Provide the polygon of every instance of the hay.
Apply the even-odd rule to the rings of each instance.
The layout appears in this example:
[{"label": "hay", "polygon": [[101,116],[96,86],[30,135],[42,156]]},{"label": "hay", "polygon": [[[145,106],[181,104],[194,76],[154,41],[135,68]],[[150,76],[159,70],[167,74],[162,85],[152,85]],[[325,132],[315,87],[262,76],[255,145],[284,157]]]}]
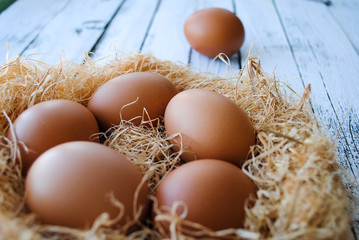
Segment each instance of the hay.
[{"label": "hay", "polygon": [[[245,67],[242,71],[234,71],[231,77],[223,77],[207,73],[202,73],[183,65],[167,61],[161,61],[149,55],[136,53],[131,55],[122,57],[105,64],[94,62],[87,56],[84,64],[77,64],[70,62],[62,62],[57,65],[49,65],[32,60],[17,57],[9,61],[0,68],[0,106],[2,110],[0,118],[1,139],[0,154],[0,234],[5,239],[125,239],[140,238],[157,239],[166,237],[157,221],[166,219],[170,222],[172,239],[183,239],[189,237],[185,231],[181,231],[181,227],[189,224],[198,232],[188,234],[202,236],[204,231],[208,236],[230,239],[348,239],[350,235],[350,218],[346,211],[348,207],[348,194],[338,175],[335,147],[323,133],[311,111],[308,97],[310,89],[306,88],[301,98],[295,95],[290,88],[276,79],[261,72],[259,58],[248,58]],[[28,212],[24,203],[24,180],[21,175],[20,165],[16,159],[16,145],[5,137],[16,117],[27,108],[39,102],[51,99],[69,99],[85,105],[96,89],[103,83],[116,76],[137,71],[149,71],[156,72],[170,79],[180,91],[192,88],[204,88],[216,91],[230,98],[246,111],[257,132],[257,144],[251,148],[250,158],[242,168],[258,187],[257,198],[254,207],[246,209],[247,216],[244,229],[230,229],[214,232],[195,223],[191,223],[174,214],[161,212],[157,207],[154,199],[154,211],[158,214],[154,224],[150,218],[136,231],[126,236],[119,230],[106,227],[109,222],[108,215],[101,214],[91,229],[86,231],[55,226],[48,226],[39,224],[33,214]],[[108,133],[99,134],[104,144],[126,154],[146,176],[152,194],[161,179],[172,169],[181,164],[178,153],[172,151],[168,138],[174,136],[166,136],[163,127],[137,127],[127,122],[123,122]]]}]

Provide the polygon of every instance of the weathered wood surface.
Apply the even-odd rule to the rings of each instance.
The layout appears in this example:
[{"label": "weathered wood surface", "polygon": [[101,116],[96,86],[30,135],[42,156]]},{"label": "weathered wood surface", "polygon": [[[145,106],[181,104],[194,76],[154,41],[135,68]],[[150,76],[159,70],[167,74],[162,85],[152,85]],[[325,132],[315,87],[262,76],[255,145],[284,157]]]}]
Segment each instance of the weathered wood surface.
[{"label": "weathered wood surface", "polygon": [[[260,56],[263,69],[287,82],[299,93],[310,83],[312,91],[311,96],[314,110],[323,126],[327,128],[329,133],[338,146],[338,162],[352,174],[355,179],[359,178],[359,62],[359,0],[220,0],[103,0],[18,0],[0,14],[0,61],[5,62],[7,54],[6,42],[10,44],[9,58],[18,54],[55,64],[61,56],[77,62],[83,61],[84,51],[94,52],[94,58],[98,59],[110,55],[115,51],[129,53],[139,50],[146,53],[150,53],[159,58],[189,64],[203,71],[222,73],[226,71],[227,66],[220,61],[213,61],[192,49],[186,40],[183,31],[183,25],[186,18],[196,10],[207,7],[221,7],[235,12],[243,22],[246,33],[245,42],[239,53],[231,57],[231,66],[239,70],[247,57],[250,46],[254,41],[252,53]],[[358,213],[354,219],[357,226],[359,218]],[[358,227],[354,227],[358,237]],[[354,192],[358,198],[359,193]]]},{"label": "weathered wood surface", "polygon": [[5,11],[0,14],[0,27],[1,31],[0,36],[0,61],[4,62],[7,51],[6,44],[7,42],[11,44],[11,50],[8,58],[10,58],[18,54],[22,54],[31,44],[36,39],[38,35],[46,26],[49,22],[59,14],[63,12],[64,8],[68,5],[69,1],[60,1],[56,4],[50,1],[44,0],[39,0],[35,1],[17,1]]}]

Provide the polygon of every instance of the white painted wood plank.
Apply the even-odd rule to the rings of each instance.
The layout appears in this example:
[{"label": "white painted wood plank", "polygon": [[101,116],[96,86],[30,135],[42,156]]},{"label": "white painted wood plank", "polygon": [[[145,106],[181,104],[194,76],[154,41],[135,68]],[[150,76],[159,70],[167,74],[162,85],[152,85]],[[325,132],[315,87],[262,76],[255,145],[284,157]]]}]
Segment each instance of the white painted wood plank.
[{"label": "white painted wood plank", "polygon": [[274,73],[280,80],[289,84],[296,92],[301,93],[304,86],[302,82],[288,42],[278,16],[271,0],[258,0],[254,1],[240,0],[235,0],[236,12],[241,19],[245,27],[245,41],[241,49],[242,59],[242,66],[247,58],[251,44],[253,43],[251,51],[252,55],[258,55],[260,58],[263,70],[270,74]]},{"label": "white painted wood plank", "polygon": [[[337,132],[349,106],[356,105],[354,111],[345,122],[338,140],[339,163],[358,178],[358,146],[354,138],[358,137],[358,104],[352,101],[353,95],[344,96],[347,89],[358,79],[356,70],[348,72],[347,67],[353,67],[345,57],[354,57],[354,62],[358,61],[356,56],[350,48],[343,51],[341,47],[345,49],[350,44],[341,31],[335,24],[327,11],[326,6],[321,3],[307,1],[261,1],[260,3],[252,1],[236,0],[237,12],[241,17],[241,10],[243,14],[242,18],[244,23],[252,24],[250,29],[246,29],[247,35],[259,34],[253,48],[253,52],[259,52],[265,71],[269,68],[273,68],[273,64],[278,64],[276,71],[282,81],[284,77],[299,76],[298,69],[303,76],[304,84],[312,84],[312,97],[315,110],[319,117],[319,121],[326,124],[334,138]],[[278,2],[278,8],[281,18],[277,20],[276,9],[272,6],[272,2]],[[296,81],[295,86],[296,90],[301,87],[300,81]],[[281,20],[284,27],[285,33],[278,24]],[[358,224],[353,226],[354,231],[358,232]],[[353,137],[350,133],[350,128],[355,132]],[[353,93],[357,92],[356,88],[349,90]],[[337,41],[344,45],[338,47]],[[251,43],[245,42],[246,47]],[[289,39],[290,47],[286,43]],[[338,115],[338,108],[342,109]],[[354,221],[359,220],[354,217]]]},{"label": "white painted wood plank", "polygon": [[329,7],[329,9],[332,13],[339,24],[346,34],[350,40],[356,51],[359,55],[359,0],[332,0],[332,4]]},{"label": "white painted wood plank", "polygon": [[102,58],[111,55],[115,52],[127,54],[140,50],[155,11],[159,0],[148,0],[144,1],[140,0],[132,0],[125,2],[109,25],[101,39],[94,50],[96,59]]},{"label": "white painted wood plank", "polygon": [[160,59],[166,60],[177,61],[186,64],[188,63],[190,48],[183,31],[183,27],[185,20],[194,10],[194,0],[162,0],[146,39],[142,48],[142,52],[151,54]]},{"label": "white painted wood plank", "polygon": [[[218,59],[214,61],[212,60],[214,59],[203,55],[196,51],[197,50],[192,49],[190,60],[191,66],[195,67],[202,71],[207,71],[218,74],[227,73],[225,72],[231,73],[226,64]],[[224,0],[220,1],[214,0],[197,0],[195,11],[206,8],[214,7],[223,8],[228,10],[232,12],[236,12],[233,6],[232,0]],[[230,57],[231,67],[234,69],[240,69],[238,58],[238,53]],[[183,31],[183,26],[182,29]]]},{"label": "white painted wood plank", "polygon": [[[359,99],[357,95],[359,91],[359,84],[354,84],[359,75],[359,58],[347,37],[330,13],[325,5],[319,2],[307,1],[296,1],[276,0],[275,2],[288,36],[297,63],[305,84],[311,84],[312,88],[312,98],[316,112],[322,122],[327,122],[330,129],[333,135],[340,130],[339,143],[339,162],[346,168],[357,178],[359,174],[359,155],[358,150],[354,147],[359,145],[358,133],[359,129]],[[352,136],[350,130],[354,131]]]},{"label": "white painted wood plank", "polygon": [[[59,59],[58,55],[62,54],[66,60],[70,60],[76,62],[82,62],[84,55],[84,51],[90,51],[103,32],[107,24],[121,5],[122,1],[116,0],[76,0],[69,3],[64,10],[60,13],[50,22],[46,26],[24,53],[24,56],[29,56],[34,59],[38,59],[47,63],[57,63]],[[31,55],[34,53],[44,53],[39,55]]]},{"label": "white painted wood plank", "polygon": [[7,41],[10,45],[9,58],[19,55],[37,36],[47,24],[50,21],[68,4],[70,0],[65,1],[57,0],[52,1],[44,0],[17,0],[3,12],[0,15],[0,62],[3,63],[6,59],[7,50],[6,43]]}]

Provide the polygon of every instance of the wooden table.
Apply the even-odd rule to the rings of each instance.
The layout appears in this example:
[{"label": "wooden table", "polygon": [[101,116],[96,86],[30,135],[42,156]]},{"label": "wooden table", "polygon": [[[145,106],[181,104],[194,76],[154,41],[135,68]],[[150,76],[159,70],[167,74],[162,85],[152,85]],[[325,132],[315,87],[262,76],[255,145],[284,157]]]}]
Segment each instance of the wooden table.
[{"label": "wooden table", "polygon": [[[251,53],[260,55],[263,69],[287,82],[300,94],[305,86],[311,84],[311,96],[313,107],[320,121],[329,131],[333,140],[337,142],[339,156],[338,161],[355,179],[359,179],[359,10],[359,0],[175,0],[17,0],[0,14],[0,59],[2,63],[8,58],[20,55],[41,60],[50,63],[57,63],[60,56],[68,60],[83,62],[84,52],[95,52],[94,58],[98,59],[110,55],[115,51],[129,53],[137,50],[152,54],[161,59],[177,61],[197,67],[201,70],[221,73],[226,71],[226,65],[218,60],[211,64],[212,60],[191,49],[184,36],[183,25],[187,17],[196,10],[207,7],[222,7],[236,13],[243,22],[246,33],[245,42],[239,53],[231,57],[231,66],[237,69],[241,68],[247,56],[251,43],[255,41]],[[354,230],[359,237],[359,212],[354,220]],[[359,196],[358,190],[353,189],[353,193]],[[8,53],[7,41],[11,49]]]}]

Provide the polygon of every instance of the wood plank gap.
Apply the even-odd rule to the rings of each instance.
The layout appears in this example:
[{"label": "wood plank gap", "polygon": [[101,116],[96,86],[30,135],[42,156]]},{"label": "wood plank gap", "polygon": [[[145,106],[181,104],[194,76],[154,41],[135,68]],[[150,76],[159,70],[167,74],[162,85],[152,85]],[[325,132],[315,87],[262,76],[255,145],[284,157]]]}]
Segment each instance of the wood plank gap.
[{"label": "wood plank gap", "polygon": [[155,17],[158,11],[161,4],[162,0],[158,0],[157,4],[151,18],[145,34],[143,40],[139,49],[141,52],[143,48],[143,47],[148,36],[149,32],[151,28]]},{"label": "wood plank gap", "polygon": [[[291,45],[289,40],[288,33],[284,25],[283,20],[280,14],[275,0],[272,0],[272,3],[276,12],[277,15],[282,28],[287,42],[292,56],[294,60],[297,70],[299,74],[300,79],[302,83],[303,88],[305,88],[306,87],[304,82],[303,77],[298,64],[298,60],[297,60],[295,55],[294,52],[292,45]],[[312,109],[314,113],[314,109],[312,105]]]},{"label": "wood plank gap", "polygon": [[191,47],[189,51],[189,55],[187,63],[189,66],[191,64],[191,60],[193,48]]},{"label": "wood plank gap", "polygon": [[[337,23],[340,27],[350,43],[357,53],[359,56],[359,49],[358,49],[353,41],[353,40],[350,36],[346,30],[343,26],[341,21],[339,21],[336,15],[331,11],[329,11],[333,18]],[[330,6],[329,4],[328,6]]]},{"label": "wood plank gap", "polygon": [[359,8],[359,0],[345,0],[347,1],[339,0],[332,0],[332,5],[328,9],[334,20],[340,28],[354,48],[358,56],[359,54],[359,27],[358,29],[359,16],[358,12]]},{"label": "wood plank gap", "polygon": [[[330,96],[321,71],[319,69],[319,75],[323,85],[325,92],[326,95],[329,100],[330,105],[333,111],[335,118],[339,125],[339,129],[337,129],[338,133],[342,133],[341,135],[343,139],[346,144],[343,144],[344,152],[343,150],[345,160],[347,163],[352,174],[356,177],[355,171],[350,163],[350,156],[354,156],[354,155],[349,147],[348,149],[349,143],[349,142],[346,135],[343,131],[341,127],[342,124],[339,118],[337,111],[336,111],[332,100]],[[275,0],[272,0],[273,4],[274,7],[278,15],[280,23],[281,23],[285,36],[289,44],[291,52],[300,76],[303,86],[305,85],[302,74],[299,68],[298,61],[295,56],[294,51],[291,44],[290,43],[289,39],[288,34],[284,26],[283,21],[279,13],[279,11]],[[314,58],[318,61],[317,57],[313,48],[309,41],[308,45]],[[314,107],[311,102],[311,107],[313,112],[315,113],[316,112]],[[346,119],[343,119],[343,123],[344,121]],[[337,139],[334,140],[337,141]]]},{"label": "wood plank gap", "polygon": [[103,29],[103,31],[99,37],[90,50],[89,53],[95,52],[96,48],[98,44],[101,40],[105,33],[108,27],[111,23],[124,4],[126,1],[127,0],[122,0],[122,1],[119,5],[114,13],[106,24]]},{"label": "wood plank gap", "polygon": [[[191,58],[192,60],[192,55],[193,49],[194,48],[190,47],[189,52],[187,64],[190,65],[192,63]],[[199,7],[199,0],[196,0],[195,11],[197,11]]]},{"label": "wood plank gap", "polygon": [[[318,68],[318,72],[323,85],[323,86],[331,107],[333,110],[335,117],[339,124],[339,129],[337,130],[337,134],[343,133],[342,136],[343,137],[346,144],[344,147],[345,148],[344,152],[345,156],[345,160],[346,160],[349,166],[349,168],[355,178],[357,177],[355,172],[353,169],[351,164],[350,163],[350,156],[348,156],[348,154],[352,156],[354,156],[350,148],[346,147],[349,146],[349,142],[345,134],[342,129],[342,124],[337,113],[330,95],[327,89],[326,82],[325,84],[324,78],[321,71]],[[310,42],[308,40],[308,45],[315,60],[318,62],[318,59],[312,46]],[[336,143],[337,141],[338,136],[335,140]],[[343,123],[345,120],[346,119],[343,119]]]},{"label": "wood plank gap", "polygon": [[[292,46],[289,39],[287,30],[286,29],[284,25],[283,20],[280,14],[275,0],[272,0],[272,3],[275,10],[277,14],[279,21],[281,25],[287,42],[292,56],[298,72],[302,85],[304,88],[306,87],[304,82],[302,73],[301,72],[298,64],[298,60],[297,60]],[[309,100],[310,106],[311,106],[311,110],[314,114],[316,112],[311,100]],[[336,116],[338,120],[338,116],[336,114]],[[332,101],[331,103],[331,104],[333,108]],[[321,75],[322,80],[323,82],[323,79]],[[329,93],[326,90],[327,94]]]},{"label": "wood plank gap", "polygon": [[[348,146],[350,146],[349,142],[344,132],[343,133],[342,124],[344,123],[345,119],[343,119],[343,122],[341,122],[335,109],[330,96],[327,90],[326,83],[325,85],[324,79],[322,75],[321,71],[318,71],[319,75],[321,79],[328,98],[336,119],[339,123],[339,128],[337,131],[337,135],[335,139],[334,139],[336,143],[338,139],[338,135],[342,135],[343,138],[346,144],[344,145],[343,146],[344,150],[343,152],[345,156],[345,159],[350,170],[354,177],[357,178],[357,175],[352,167],[352,164],[351,164],[349,159],[353,159],[354,157],[354,155],[351,150]],[[349,156],[351,155],[352,157]]]},{"label": "wood plank gap", "polygon": [[[352,118],[349,114],[349,120],[348,118],[349,122],[349,132],[352,139],[357,138],[359,136],[359,133],[357,133],[358,135],[356,136],[353,135],[352,120]],[[353,144],[352,148],[353,146],[358,152],[359,150],[359,146],[357,146],[355,142],[354,140]],[[358,131],[359,129],[355,129]]]},{"label": "wood plank gap", "polygon": [[[187,64],[190,65],[192,61],[191,61],[193,49],[194,48],[190,47],[188,58]],[[199,0],[196,0],[195,10],[196,12],[199,7]]]},{"label": "wood plank gap", "polygon": [[193,11],[193,0],[184,0],[180,1],[176,0],[168,0],[164,1],[161,1],[157,11],[153,19],[153,22],[148,32],[142,48],[141,52],[150,54],[156,57],[157,59],[173,61],[183,64],[187,63],[190,46],[184,35],[183,29],[182,28],[185,20]]},{"label": "wood plank gap", "polygon": [[[242,57],[241,52],[240,50],[239,50],[237,51],[238,57],[238,59],[239,69],[242,69],[242,62],[241,55]],[[235,0],[232,0],[233,11],[235,15],[236,14],[237,15],[236,9],[236,5]]]},{"label": "wood plank gap", "polygon": [[237,55],[238,53],[238,58],[239,70],[242,69],[243,65],[242,67],[242,56],[241,51],[238,51]]},{"label": "wood plank gap", "polygon": [[[47,26],[45,24],[42,28],[34,37],[25,47],[19,54],[21,57],[25,51],[34,43],[40,34],[42,29],[43,29]],[[55,16],[54,17],[54,18],[59,14],[65,9],[66,9],[66,8],[72,0],[68,0],[67,3],[67,5],[66,3],[62,9],[61,7],[61,10],[57,12]]]},{"label": "wood plank gap", "polygon": [[[329,100],[331,106],[335,115],[336,120],[340,123],[340,121],[337,113],[334,106],[331,98],[328,92],[327,86],[326,85],[321,71],[319,69],[318,71],[319,75],[322,83],[325,90],[325,94],[326,94]],[[315,60],[318,62],[318,59],[312,46],[310,42],[308,41],[307,40],[308,45]]]}]

